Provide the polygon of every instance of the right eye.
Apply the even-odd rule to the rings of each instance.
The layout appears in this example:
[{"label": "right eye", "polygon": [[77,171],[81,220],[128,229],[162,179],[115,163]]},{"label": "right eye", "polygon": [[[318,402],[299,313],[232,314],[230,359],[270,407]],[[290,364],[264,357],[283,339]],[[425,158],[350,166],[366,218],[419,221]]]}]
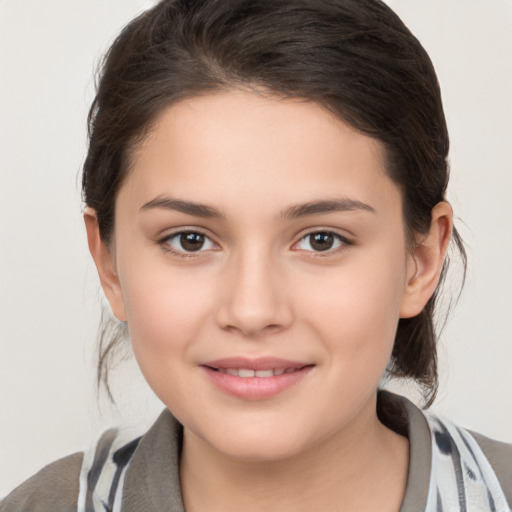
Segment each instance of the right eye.
[{"label": "right eye", "polygon": [[174,253],[186,255],[188,253],[195,253],[215,248],[215,244],[203,233],[194,231],[181,231],[173,234],[165,238],[162,242],[164,248]]}]

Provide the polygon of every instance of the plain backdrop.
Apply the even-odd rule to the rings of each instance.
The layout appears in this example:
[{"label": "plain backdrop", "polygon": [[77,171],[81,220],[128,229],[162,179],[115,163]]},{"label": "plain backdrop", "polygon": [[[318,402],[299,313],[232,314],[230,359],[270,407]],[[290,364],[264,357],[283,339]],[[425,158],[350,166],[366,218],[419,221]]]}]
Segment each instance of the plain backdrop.
[{"label": "plain backdrop", "polygon": [[[95,393],[95,335],[101,300],[98,281],[87,251],[81,217],[79,173],[85,152],[86,113],[93,96],[93,69],[112,38],[129,19],[154,3],[140,0],[0,0],[0,459],[0,497],[46,463],[87,446],[107,426],[113,423],[146,428],[162,407],[143,383],[132,361],[121,367],[113,386],[119,408],[115,409]],[[449,195],[468,246],[470,264],[465,292],[443,334],[440,347],[441,389],[434,408],[464,426],[512,443],[512,0],[388,0],[430,53],[441,82],[452,144],[451,158],[452,178]],[[407,386],[403,392],[415,395]]]}]

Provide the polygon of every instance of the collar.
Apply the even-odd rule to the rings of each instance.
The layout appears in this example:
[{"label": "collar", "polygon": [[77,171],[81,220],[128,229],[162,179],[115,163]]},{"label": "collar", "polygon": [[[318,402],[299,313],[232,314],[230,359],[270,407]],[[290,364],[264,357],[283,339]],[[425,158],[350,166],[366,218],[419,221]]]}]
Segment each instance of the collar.
[{"label": "collar", "polygon": [[[160,512],[164,510],[171,512],[185,512],[182,499],[179,472],[179,459],[182,437],[182,426],[166,408],[140,441],[127,471],[123,495],[123,512]],[[378,408],[379,416],[385,425],[398,432],[407,434],[410,444],[409,472],[406,490],[400,512],[422,512],[426,508],[430,480],[432,451],[430,433],[427,421],[420,409],[407,399],[386,391],[378,391]]]}]

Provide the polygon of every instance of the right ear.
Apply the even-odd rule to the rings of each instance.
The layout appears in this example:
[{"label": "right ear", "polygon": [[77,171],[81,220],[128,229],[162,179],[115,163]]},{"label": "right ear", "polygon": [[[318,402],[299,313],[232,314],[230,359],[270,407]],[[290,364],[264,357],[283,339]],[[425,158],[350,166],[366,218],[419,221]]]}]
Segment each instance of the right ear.
[{"label": "right ear", "polygon": [[90,207],[86,207],[84,214],[84,219],[87,235],[89,250],[95,263],[103,290],[110,304],[113,313],[116,318],[121,321],[126,321],[126,316],[120,283],[117,275],[115,261],[115,256],[101,237],[100,234],[96,211]]}]

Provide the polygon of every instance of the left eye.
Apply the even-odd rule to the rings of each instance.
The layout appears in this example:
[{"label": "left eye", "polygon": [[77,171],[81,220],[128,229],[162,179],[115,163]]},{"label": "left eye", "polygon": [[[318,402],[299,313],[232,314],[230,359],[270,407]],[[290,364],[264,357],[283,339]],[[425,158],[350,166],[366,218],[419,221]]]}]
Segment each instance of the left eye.
[{"label": "left eye", "polygon": [[183,253],[197,252],[214,248],[214,244],[205,234],[198,232],[181,232],[170,236],[164,242],[169,245],[177,252],[185,252]]},{"label": "left eye", "polygon": [[323,252],[335,249],[347,243],[347,241],[341,236],[335,233],[327,231],[320,231],[318,232],[310,233],[302,238],[297,245],[298,248],[302,250],[318,252]]}]

